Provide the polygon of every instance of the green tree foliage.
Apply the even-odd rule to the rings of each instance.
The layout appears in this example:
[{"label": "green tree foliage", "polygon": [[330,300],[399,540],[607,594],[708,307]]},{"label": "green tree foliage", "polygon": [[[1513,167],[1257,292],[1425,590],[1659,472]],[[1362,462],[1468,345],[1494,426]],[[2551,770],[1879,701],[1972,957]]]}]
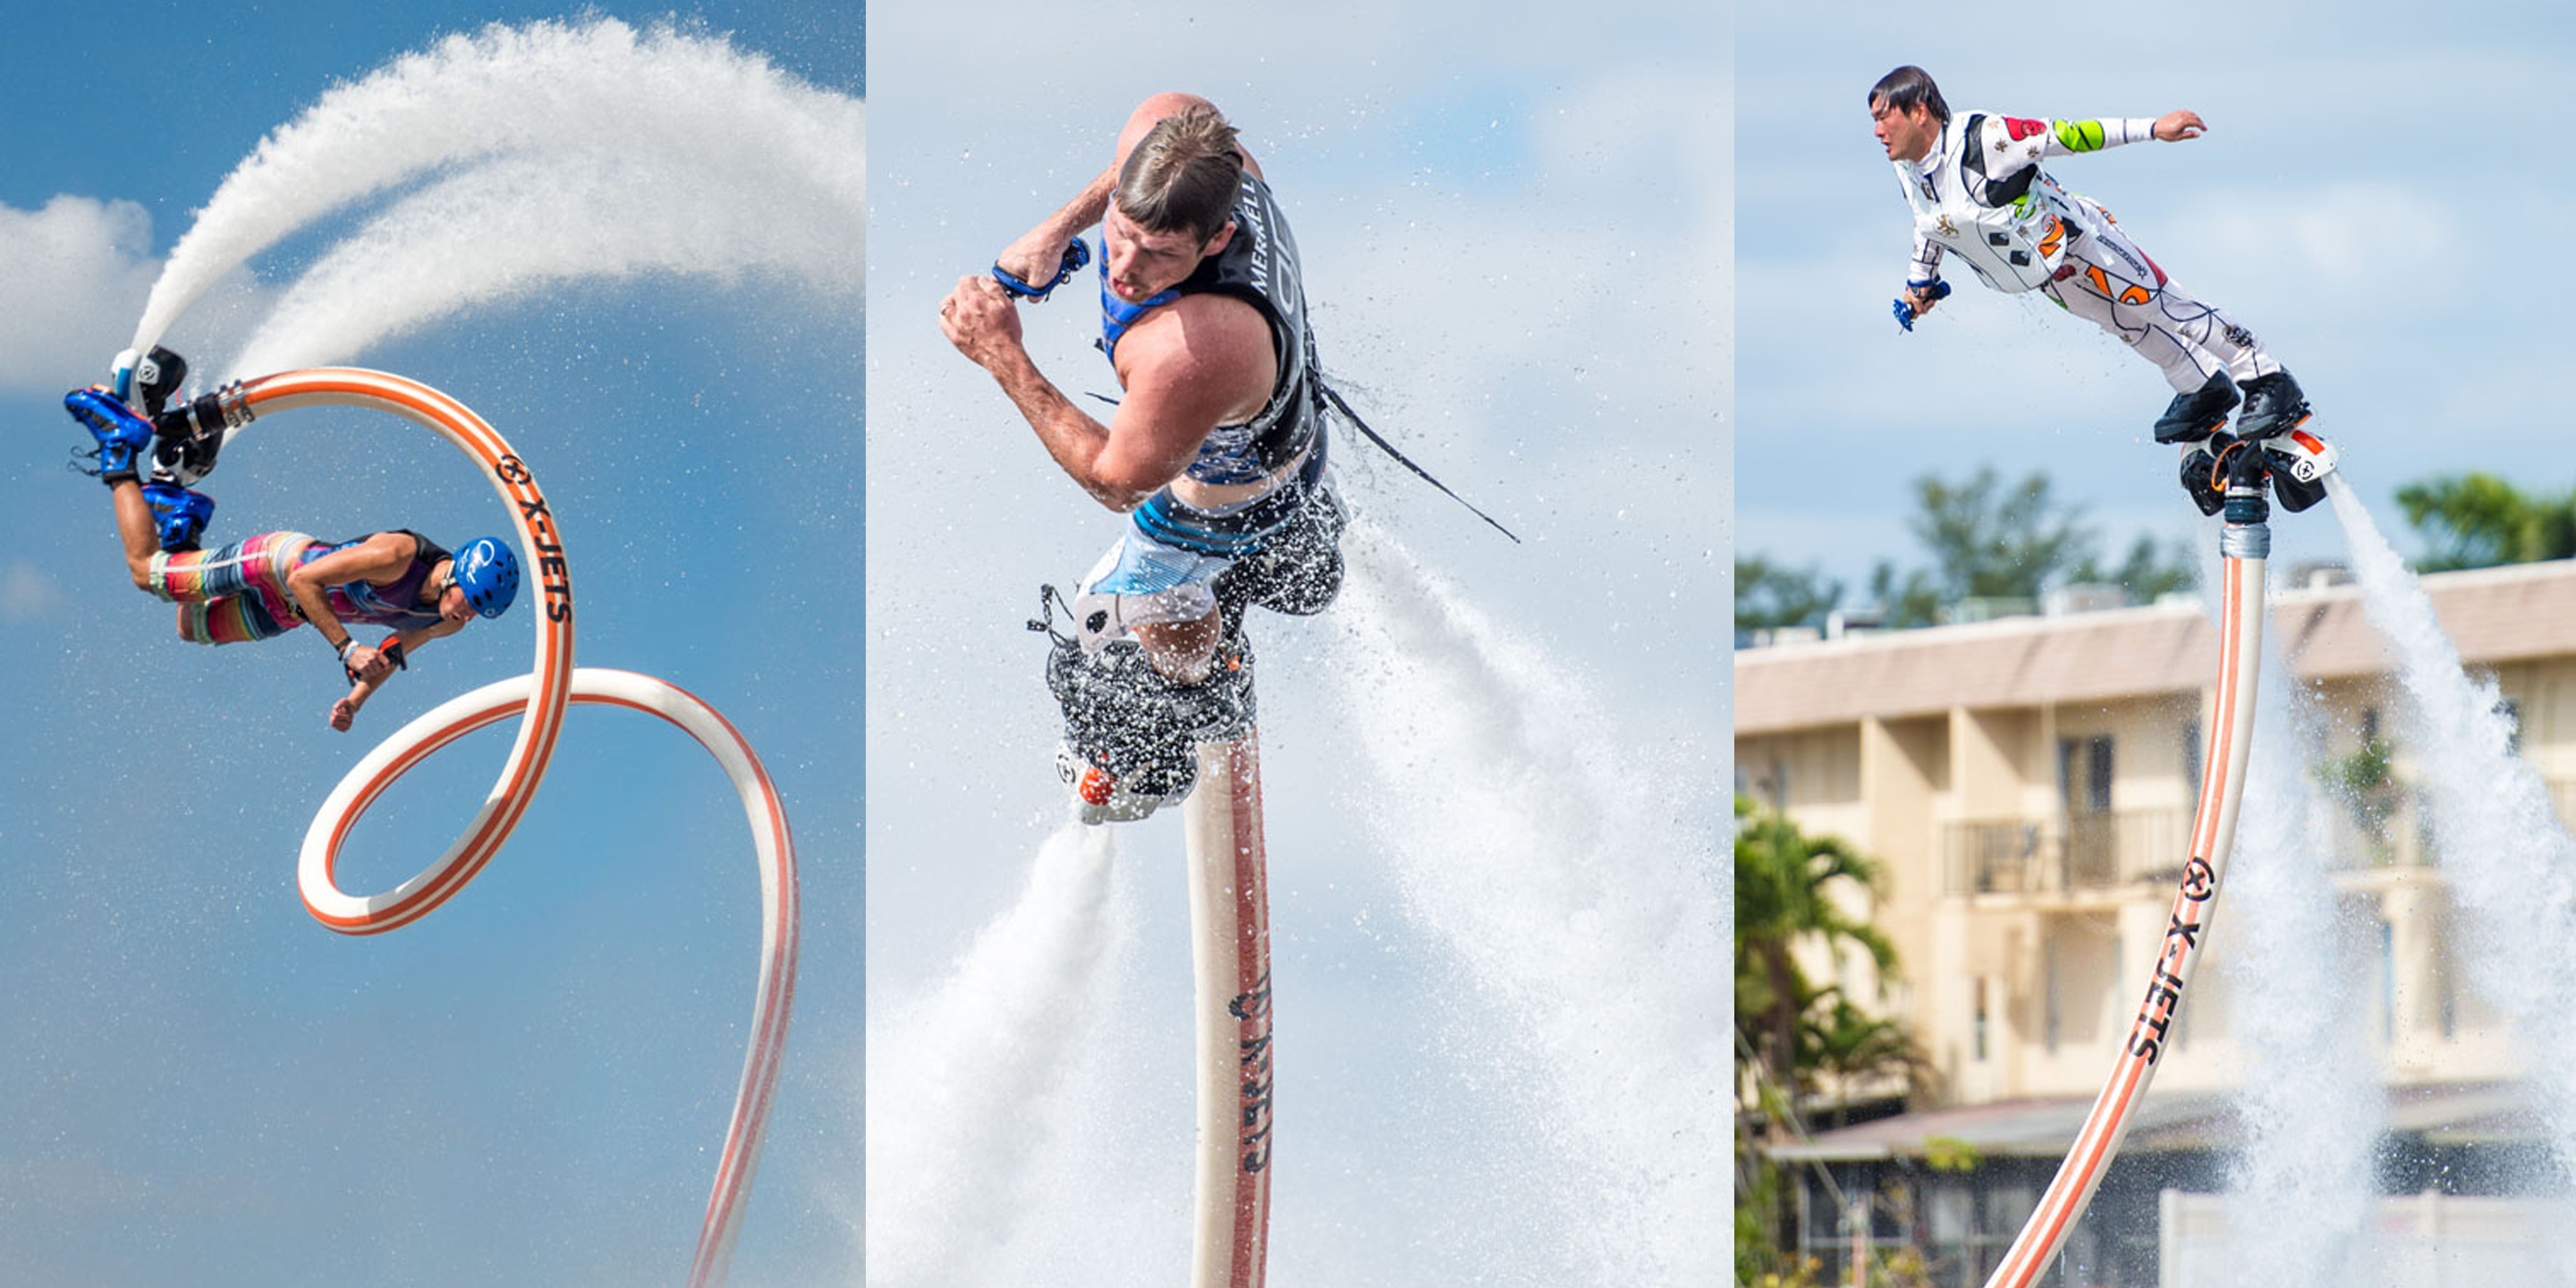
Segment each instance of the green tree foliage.
[{"label": "green tree foliage", "polygon": [[1844,588],[1841,582],[1826,578],[1816,564],[1796,570],[1757,555],[1735,560],[1734,621],[1738,632],[1797,626],[1820,626],[1840,602]]},{"label": "green tree foliage", "polygon": [[2092,560],[2097,537],[2082,523],[2080,510],[2051,496],[2051,480],[2038,472],[2008,486],[1989,465],[1961,484],[1926,475],[1913,481],[1918,511],[1908,522],[1909,530],[1932,556],[1934,585],[1949,600],[1971,597],[2035,597],[2056,576]]},{"label": "green tree foliage", "polygon": [[2133,543],[2125,560],[2116,568],[2105,570],[2089,557],[2072,574],[2069,581],[2113,584],[2123,587],[2134,601],[2147,603],[2169,592],[2190,590],[2197,582],[2197,562],[2188,544],[2178,539],[2160,543],[2151,536],[2141,533]]},{"label": "green tree foliage", "polygon": [[[2117,566],[2104,565],[2099,553],[2100,535],[2077,506],[2055,497],[2049,477],[2036,472],[2009,484],[1990,466],[1959,482],[1924,475],[1912,483],[1917,510],[1906,524],[1930,558],[1929,566],[1902,568],[1893,560],[1880,560],[1872,569],[1867,591],[1892,628],[1937,624],[1945,607],[1966,598],[2036,599],[2048,588],[2073,581],[2118,584],[2138,603],[2196,584],[2198,565],[2187,543],[2140,535]],[[1744,631],[1795,625],[1819,625],[1840,602],[1845,588],[1813,566],[1795,570],[1756,554],[1736,561],[1736,627]]]},{"label": "green tree foliage", "polygon": [[2122,586],[2140,602],[2194,584],[2197,566],[2186,545],[2140,536],[2118,568],[2105,568],[2098,555],[2099,533],[2085,521],[2080,507],[2057,499],[2047,476],[2037,472],[2009,485],[1989,466],[1960,483],[1926,475],[1914,481],[1917,510],[1907,526],[1931,557],[1930,567],[1901,572],[1892,561],[1881,561],[1872,572],[1871,593],[1886,611],[1889,626],[1922,626],[1938,622],[1942,607],[1970,597],[2037,599],[2045,588],[2067,582],[2109,582]]},{"label": "green tree foliage", "polygon": [[2557,495],[2526,494],[2496,474],[2472,473],[2423,479],[2400,488],[2396,497],[2410,525],[2425,537],[2433,552],[2419,566],[2427,572],[2576,557],[2576,492]]}]

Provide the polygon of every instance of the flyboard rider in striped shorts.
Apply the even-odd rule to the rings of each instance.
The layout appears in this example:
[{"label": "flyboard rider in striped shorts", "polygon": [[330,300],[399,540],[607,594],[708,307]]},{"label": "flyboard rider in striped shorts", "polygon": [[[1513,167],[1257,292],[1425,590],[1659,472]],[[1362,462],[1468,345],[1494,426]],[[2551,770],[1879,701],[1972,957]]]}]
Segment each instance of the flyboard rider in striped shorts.
[{"label": "flyboard rider in striped shorts", "polygon": [[[2198,138],[2205,127],[2195,112],[2175,111],[2155,119],[2037,120],[1979,112],[1953,113],[1927,72],[1907,65],[1888,73],[1869,91],[1868,108],[1914,218],[1912,255],[1894,316],[1905,330],[1950,292],[1938,273],[1946,258],[1966,263],[1987,286],[2008,293],[2036,290],[2069,312],[2100,327],[2158,366],[2176,393],[2154,428],[2156,442],[2184,444],[2184,486],[2212,514],[2217,496],[2207,485],[2214,463],[2237,442],[2260,443],[2271,456],[2284,451],[2271,441],[2307,420],[2312,412],[2297,382],[2250,330],[2176,286],[2097,201],[2062,189],[2038,164],[2046,158],[2088,153],[2150,139],[2172,142]],[[2294,483],[2280,494],[2286,509],[2304,509],[2323,495],[2321,482],[2310,496]],[[2242,395],[2234,434],[2218,433]]]},{"label": "flyboard rider in striped shorts", "polygon": [[[1253,723],[1251,653],[1240,628],[1249,605],[1302,616],[1321,611],[1340,589],[1343,512],[1327,477],[1324,404],[1294,241],[1257,164],[1213,105],[1192,95],[1160,94],[1138,106],[1122,130],[1113,163],[1068,204],[1004,250],[990,274],[964,277],[941,306],[942,330],[960,351],[990,372],[1060,467],[1102,505],[1127,517],[1122,533],[1069,602],[1070,631],[1058,631],[1048,589],[1049,684],[1064,711],[1068,743],[1057,761],[1088,822],[1138,819],[1188,794],[1196,772],[1192,743],[1239,738]],[[1017,302],[1042,300],[1090,258],[1078,234],[1100,225],[1101,340],[1123,392],[1106,426],[1080,409],[1034,366],[1023,345]]]},{"label": "flyboard rider in striped shorts", "polygon": [[[497,618],[511,605],[519,582],[518,560],[507,542],[486,536],[451,553],[413,531],[393,530],[340,542],[323,542],[299,532],[269,532],[208,552],[196,540],[213,513],[213,501],[191,487],[212,469],[227,420],[224,390],[168,406],[185,376],[184,360],[157,347],[131,366],[133,404],[103,386],[72,391],[64,406],[95,438],[96,475],[109,487],[129,575],[137,588],[178,604],[178,632],[191,643],[222,644],[277,637],[309,621],[333,652],[350,688],[330,709],[330,727],[345,732],[369,697],[427,641],[452,635],[477,615]],[[384,626],[393,632],[372,646],[357,641],[352,626]]]}]

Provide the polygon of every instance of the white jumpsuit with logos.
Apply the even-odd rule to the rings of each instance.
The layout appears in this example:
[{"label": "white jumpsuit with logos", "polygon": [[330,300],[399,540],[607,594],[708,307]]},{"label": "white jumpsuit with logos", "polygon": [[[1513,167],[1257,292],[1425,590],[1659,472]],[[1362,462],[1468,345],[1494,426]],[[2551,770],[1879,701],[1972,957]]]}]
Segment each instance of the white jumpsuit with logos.
[{"label": "white jumpsuit with logos", "polygon": [[2038,289],[2068,311],[2101,327],[2159,366],[2177,393],[2197,390],[2221,368],[2238,384],[2282,369],[2250,331],[2181,289],[2133,242],[2099,203],[2064,190],[2038,166],[2042,158],[2087,153],[2153,138],[2153,118],[2048,121],[1955,111],[1930,152],[1919,162],[1893,163],[1917,220],[1907,282],[1917,287],[1937,280],[1945,253],[1963,259],[1989,286],[2008,292]]}]

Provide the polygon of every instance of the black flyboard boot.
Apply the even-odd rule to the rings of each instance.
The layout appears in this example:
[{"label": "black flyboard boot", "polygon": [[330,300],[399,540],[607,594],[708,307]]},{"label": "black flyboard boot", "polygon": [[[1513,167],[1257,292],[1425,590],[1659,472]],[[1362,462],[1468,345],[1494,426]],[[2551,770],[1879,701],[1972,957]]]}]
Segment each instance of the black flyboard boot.
[{"label": "black flyboard boot", "polygon": [[2238,391],[2225,370],[2213,373],[2199,389],[2176,395],[2154,427],[2154,438],[2157,443],[2178,443],[2204,441],[2224,424],[2227,414],[2238,405]]},{"label": "black flyboard boot", "polygon": [[[1030,623],[1051,637],[1045,678],[1063,713],[1065,742],[1056,759],[1059,776],[1074,791],[1084,823],[1138,820],[1186,797],[1196,781],[1196,743],[1231,741],[1249,731],[1254,720],[1251,649],[1238,631],[1227,632],[1209,677],[1197,684],[1179,684],[1157,671],[1134,639],[1119,639],[1087,653],[1072,635],[1053,629],[1052,617]],[[1050,614],[1057,599],[1051,587],[1043,591]]]},{"label": "black flyboard boot", "polygon": [[2260,439],[2287,432],[2304,422],[2312,415],[2312,409],[2295,379],[2285,369],[2245,381],[2243,386],[2244,404],[2237,421],[2237,435],[2245,439]]}]

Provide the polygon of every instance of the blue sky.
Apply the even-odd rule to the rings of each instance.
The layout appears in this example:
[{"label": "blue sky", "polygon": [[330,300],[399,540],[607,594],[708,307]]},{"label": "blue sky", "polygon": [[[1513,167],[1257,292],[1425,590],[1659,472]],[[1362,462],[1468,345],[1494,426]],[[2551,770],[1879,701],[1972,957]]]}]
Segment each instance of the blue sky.
[{"label": "blue sky", "polygon": [[[1121,1283],[1182,1273],[1188,1213],[1188,960],[1179,826],[1170,817],[1118,829],[1089,984],[1005,967],[1066,949],[1048,915],[1077,859],[1044,844],[1063,816],[1039,640],[1021,629],[1043,580],[1069,586],[1116,534],[1116,521],[1064,478],[986,375],[951,350],[934,324],[941,295],[1100,171],[1126,112],[1155,90],[1204,93],[1242,128],[1299,240],[1323,368],[1404,451],[1527,538],[1515,547],[1361,442],[1337,433],[1333,458],[1360,526],[1346,599],[1318,622],[1255,618],[1281,1072],[1272,1267],[1279,1282],[1714,1282],[1722,1223],[1717,854],[1724,758],[1731,220],[1728,31],[1701,10],[1327,6],[1290,19],[1164,2],[1120,10],[1087,46],[1052,7],[988,5],[971,26],[929,7],[882,12],[872,33],[869,640],[871,1270],[882,1284]],[[1112,389],[1088,280],[1022,312],[1036,364],[1074,394]],[[991,1006],[981,1033],[945,1036],[982,1082],[1023,1089],[984,1123],[955,1107],[981,1088],[914,1076],[940,1028],[923,1008]],[[970,1226],[936,1198],[961,1157],[984,1169],[959,1188],[997,1214]],[[997,75],[997,32],[1041,33]],[[976,994],[984,970],[1014,981],[1007,997]]]},{"label": "blue sky", "polygon": [[[2198,111],[2209,133],[2185,144],[2147,143],[2050,164],[2063,185],[2102,201],[2175,280],[2253,328],[2302,381],[2357,490],[2410,550],[2392,495],[2400,485],[2441,471],[2488,470],[2547,491],[2572,484],[2563,430],[2576,397],[2556,378],[2568,326],[2559,300],[2535,282],[2575,194],[2546,137],[2576,57],[2563,11],[2529,3],[2447,5],[2437,22],[2411,4],[2289,5],[2233,6],[2222,24],[2064,15],[2071,29],[2019,36],[1924,20],[1916,7],[1750,8],[1739,14],[1739,321],[1738,550],[1815,563],[1856,584],[1879,557],[1915,564],[1909,481],[1929,472],[1957,479],[1988,463],[2012,477],[2042,469],[2098,519],[2115,560],[2135,532],[2207,539],[2174,483],[2174,450],[2153,445],[2148,429],[2171,393],[2152,366],[2036,297],[2004,297],[1969,280],[1909,337],[1888,316],[1907,252],[1908,216],[1865,113],[1866,90],[1885,70],[1910,62],[1930,70],[1953,108],[2066,118]],[[2322,511],[2275,524],[2282,561],[2341,558],[2343,539]]]},{"label": "blue sky", "polygon": [[[353,760],[414,713],[526,665],[525,609],[427,649],[344,736],[321,723],[341,684],[310,635],[216,651],[173,639],[168,608],[125,587],[102,488],[62,468],[79,435],[57,403],[123,346],[162,258],[253,145],[327,91],[446,34],[567,13],[520,5],[360,7],[289,3],[213,18],[201,6],[142,6],[115,31],[138,56],[80,55],[108,34],[69,6],[16,6],[0,72],[11,136],[0,148],[0,258],[14,277],[0,406],[18,428],[0,574],[0,656],[14,736],[0,743],[0,971],[15,984],[0,1007],[0,1246],[29,1281],[101,1284],[495,1283],[616,1284],[677,1280],[685,1268],[738,1072],[756,965],[756,885],[741,813],[719,771],[686,738],[640,716],[576,711],[544,791],[516,836],[471,888],[421,923],[388,936],[347,940],[308,920],[295,896],[295,852],[312,809]],[[580,586],[579,660],[657,674],[715,703],[751,739],[784,792],[806,875],[805,969],[779,1104],[736,1262],[736,1284],[846,1282],[856,1276],[860,968],[862,316],[854,268],[798,280],[756,268],[719,281],[666,270],[546,282],[335,358],[407,373],[456,394],[513,439],[547,482]],[[336,535],[409,525],[451,543],[499,525],[488,489],[446,448],[394,421],[304,411],[252,428],[210,480],[217,540],[285,526]],[[342,877],[352,890],[393,885],[441,849],[487,785],[509,735],[480,733],[407,778],[355,832]],[[222,284],[168,335],[207,381],[289,282],[363,230],[381,200],[300,231]],[[856,5],[681,11],[823,92],[862,97],[864,30]],[[837,237],[853,266],[865,243],[855,217]],[[433,279],[443,266],[395,263],[388,276]],[[585,11],[647,23],[667,9]],[[612,153],[650,152],[640,141],[602,135]],[[707,85],[710,112],[739,88]]]}]

